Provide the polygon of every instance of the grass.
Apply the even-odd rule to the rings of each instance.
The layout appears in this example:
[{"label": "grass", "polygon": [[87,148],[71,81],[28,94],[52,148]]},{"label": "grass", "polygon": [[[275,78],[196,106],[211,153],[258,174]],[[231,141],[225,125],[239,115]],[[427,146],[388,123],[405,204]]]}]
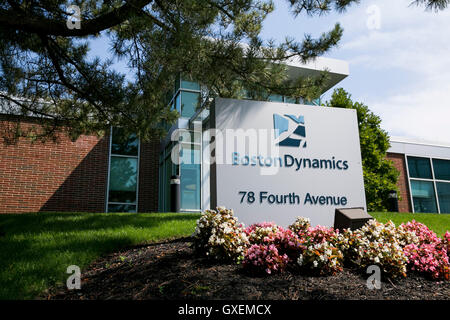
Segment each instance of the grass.
[{"label": "grass", "polygon": [[448,229],[450,232],[450,214],[442,214],[420,213],[378,213],[374,213],[369,214],[381,222],[385,223],[391,219],[397,226],[404,222],[406,222],[414,220],[422,223],[426,225],[436,233],[440,238]]},{"label": "grass", "polygon": [[30,299],[34,298],[49,287],[65,283],[68,276],[66,270],[69,265],[77,265],[82,269],[102,255],[116,251],[122,248],[140,243],[152,242],[164,239],[191,235],[194,230],[199,214],[159,213],[109,213],[32,213],[28,214],[17,214],[0,215],[0,299]]},{"label": "grass", "polygon": [[[102,255],[114,252],[126,247],[141,243],[153,242],[164,239],[191,235],[200,214],[154,213],[139,214],[133,213],[31,213],[29,214],[16,214],[0,215],[0,299],[32,299],[50,287],[64,283],[69,275],[65,272],[69,265],[77,265],[82,269]],[[370,213],[373,217],[382,222],[392,221],[397,225],[414,219],[425,224],[441,236],[446,230],[450,230],[450,215],[438,214],[376,213]]]}]

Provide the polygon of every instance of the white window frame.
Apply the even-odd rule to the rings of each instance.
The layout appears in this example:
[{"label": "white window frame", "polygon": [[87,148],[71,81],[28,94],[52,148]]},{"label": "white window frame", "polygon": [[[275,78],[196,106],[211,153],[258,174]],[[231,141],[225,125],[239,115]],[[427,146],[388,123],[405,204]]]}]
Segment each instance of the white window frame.
[{"label": "white window frame", "polygon": [[[432,157],[420,155],[410,154],[404,154],[404,159],[406,166],[406,171],[408,182],[409,191],[410,197],[410,201],[412,212],[415,213],[414,204],[411,186],[411,179],[414,180],[432,182],[433,184],[435,197],[436,205],[438,211],[437,214],[442,214],[440,208],[439,200],[436,183],[440,182],[445,183],[450,183],[450,181],[448,180],[436,179],[435,176],[433,163],[433,159],[440,160],[445,160],[450,161],[450,159],[439,157]],[[410,177],[409,170],[408,161],[408,157],[413,157],[427,159],[429,160],[432,175],[432,179]]]}]

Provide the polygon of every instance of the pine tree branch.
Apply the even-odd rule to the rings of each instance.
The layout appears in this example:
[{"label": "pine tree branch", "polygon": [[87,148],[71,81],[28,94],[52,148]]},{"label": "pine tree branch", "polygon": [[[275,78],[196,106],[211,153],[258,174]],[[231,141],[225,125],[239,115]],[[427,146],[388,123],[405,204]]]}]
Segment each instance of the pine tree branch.
[{"label": "pine tree branch", "polygon": [[[82,21],[82,27],[79,29],[68,29],[65,21],[50,19],[40,16],[32,16],[24,12],[17,12],[17,10],[0,10],[0,27],[5,28],[47,35],[72,37],[79,37],[97,34],[104,30],[108,29],[122,23],[134,15],[141,14],[144,7],[152,2],[152,0],[128,0],[124,5],[98,17]],[[153,16],[154,21],[161,27],[165,26]]]}]

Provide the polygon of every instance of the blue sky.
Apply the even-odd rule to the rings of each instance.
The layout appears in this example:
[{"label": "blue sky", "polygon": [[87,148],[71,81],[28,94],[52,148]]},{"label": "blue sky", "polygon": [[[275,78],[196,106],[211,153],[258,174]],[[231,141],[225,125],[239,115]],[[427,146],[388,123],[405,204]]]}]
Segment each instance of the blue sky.
[{"label": "blue sky", "polygon": [[[308,33],[317,36],[331,29],[337,21],[344,29],[344,35],[338,47],[325,56],[348,61],[350,66],[350,76],[337,85],[351,93],[353,99],[365,103],[374,112],[382,118],[382,126],[392,136],[409,138],[431,142],[450,143],[450,8],[439,13],[426,11],[422,7],[410,6],[411,0],[390,0],[362,1],[342,14],[334,13],[319,17],[309,17],[302,15],[295,18],[289,11],[288,1],[284,0],[274,0],[276,8],[266,19],[261,37],[267,40],[281,41],[287,36],[300,40]],[[105,56],[109,50],[107,44],[104,39],[90,43],[94,55]],[[332,89],[324,95],[325,100],[329,99]]]},{"label": "blue sky", "polygon": [[[352,98],[368,105],[370,109],[382,118],[382,127],[389,132],[391,136],[411,138],[417,140],[450,143],[450,9],[438,13],[427,11],[422,7],[410,6],[411,0],[390,0],[362,1],[342,14],[334,13],[324,16],[311,18],[303,15],[296,18],[290,13],[287,1],[275,1],[276,9],[266,20],[263,31],[263,38],[281,41],[287,36],[301,40],[306,32],[317,36],[333,27],[339,21],[344,29],[344,35],[338,47],[329,52],[326,56],[349,61],[351,75],[336,86],[342,87],[352,94]],[[323,96],[329,100],[332,89]]]}]

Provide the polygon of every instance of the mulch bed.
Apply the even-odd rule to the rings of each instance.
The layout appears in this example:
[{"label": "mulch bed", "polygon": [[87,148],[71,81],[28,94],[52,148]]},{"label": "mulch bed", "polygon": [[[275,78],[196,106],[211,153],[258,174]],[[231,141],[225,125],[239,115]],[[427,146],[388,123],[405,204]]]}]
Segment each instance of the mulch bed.
[{"label": "mulch bed", "polygon": [[80,290],[68,290],[64,288],[54,288],[40,298],[47,299],[137,299],[215,299],[238,300],[243,299],[286,300],[305,299],[324,300],[365,300],[369,299],[386,300],[400,299],[404,300],[419,299],[450,299],[450,281],[442,282],[433,281],[416,274],[408,274],[407,278],[394,282],[383,282],[381,290],[369,290],[366,285],[366,275],[347,269],[333,276],[323,277],[307,276],[292,272],[267,276],[252,276],[245,273],[239,265],[215,263],[201,257],[196,257],[190,247],[190,238],[185,238],[142,246],[132,248],[101,258],[83,271]]}]

